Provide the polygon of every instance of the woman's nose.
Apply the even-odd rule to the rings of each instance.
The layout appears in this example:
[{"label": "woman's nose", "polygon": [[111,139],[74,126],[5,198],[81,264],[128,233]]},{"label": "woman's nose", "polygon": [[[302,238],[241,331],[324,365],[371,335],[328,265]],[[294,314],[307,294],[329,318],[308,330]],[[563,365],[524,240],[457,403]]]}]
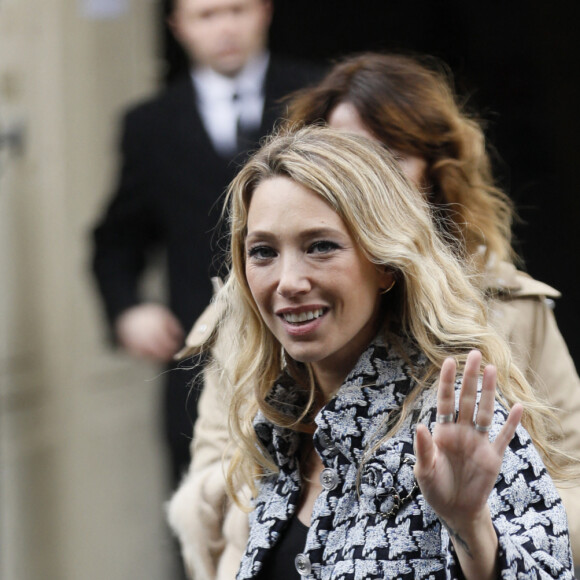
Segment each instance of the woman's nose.
[{"label": "woman's nose", "polygon": [[282,296],[289,297],[307,292],[312,288],[308,269],[301,259],[287,257],[281,260],[280,266],[277,292]]}]

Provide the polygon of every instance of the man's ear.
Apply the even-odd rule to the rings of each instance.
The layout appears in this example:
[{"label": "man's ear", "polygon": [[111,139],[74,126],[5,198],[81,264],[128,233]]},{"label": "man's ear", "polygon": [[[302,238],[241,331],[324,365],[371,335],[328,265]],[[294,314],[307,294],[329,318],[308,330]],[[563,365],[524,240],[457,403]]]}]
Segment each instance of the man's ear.
[{"label": "man's ear", "polygon": [[264,8],[266,12],[266,14],[268,18],[268,23],[270,26],[273,17],[274,7],[273,1],[271,0],[262,0],[264,3]]},{"label": "man's ear", "polygon": [[166,18],[166,23],[170,31],[176,40],[180,42],[181,35],[179,19],[178,10],[179,12],[178,0],[173,0],[171,9]]},{"label": "man's ear", "polygon": [[173,10],[166,18],[166,23],[171,33],[175,39],[179,41],[179,28],[175,14]]}]

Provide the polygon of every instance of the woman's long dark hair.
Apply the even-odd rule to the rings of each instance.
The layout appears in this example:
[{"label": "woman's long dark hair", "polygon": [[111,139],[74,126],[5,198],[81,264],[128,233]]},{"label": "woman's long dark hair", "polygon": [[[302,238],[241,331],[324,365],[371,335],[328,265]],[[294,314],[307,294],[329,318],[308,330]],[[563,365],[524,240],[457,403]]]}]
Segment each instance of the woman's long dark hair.
[{"label": "woman's long dark hair", "polygon": [[511,261],[515,258],[511,245],[512,205],[508,197],[494,185],[489,157],[481,124],[464,111],[455,97],[449,75],[442,64],[434,59],[425,60],[394,54],[367,53],[340,61],[316,87],[297,92],[289,104],[289,122],[311,124],[328,120],[329,115],[338,104],[349,103],[354,106],[367,129],[386,147],[424,158],[428,164],[426,178],[430,186],[429,199],[433,204],[439,223],[456,239],[458,252],[466,257],[480,257],[479,263],[482,268],[492,255],[497,259]]}]

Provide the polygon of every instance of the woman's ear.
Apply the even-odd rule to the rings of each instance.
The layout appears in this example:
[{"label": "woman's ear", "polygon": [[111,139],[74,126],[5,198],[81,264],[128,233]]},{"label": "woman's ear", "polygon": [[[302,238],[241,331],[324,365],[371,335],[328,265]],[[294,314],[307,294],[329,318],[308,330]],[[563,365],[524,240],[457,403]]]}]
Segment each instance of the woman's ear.
[{"label": "woman's ear", "polygon": [[389,292],[394,286],[396,282],[396,277],[394,271],[387,267],[384,267],[380,277],[381,290],[380,291],[381,294],[385,294]]}]

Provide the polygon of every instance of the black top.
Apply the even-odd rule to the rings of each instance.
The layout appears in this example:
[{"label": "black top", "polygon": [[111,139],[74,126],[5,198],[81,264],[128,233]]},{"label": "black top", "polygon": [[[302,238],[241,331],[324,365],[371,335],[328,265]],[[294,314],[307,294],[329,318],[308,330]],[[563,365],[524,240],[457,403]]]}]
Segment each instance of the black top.
[{"label": "black top", "polygon": [[299,520],[296,514],[290,521],[279,540],[269,553],[259,574],[257,575],[256,580],[298,580],[301,578],[295,567],[295,559],[298,554],[304,551],[307,535],[309,528]]}]

